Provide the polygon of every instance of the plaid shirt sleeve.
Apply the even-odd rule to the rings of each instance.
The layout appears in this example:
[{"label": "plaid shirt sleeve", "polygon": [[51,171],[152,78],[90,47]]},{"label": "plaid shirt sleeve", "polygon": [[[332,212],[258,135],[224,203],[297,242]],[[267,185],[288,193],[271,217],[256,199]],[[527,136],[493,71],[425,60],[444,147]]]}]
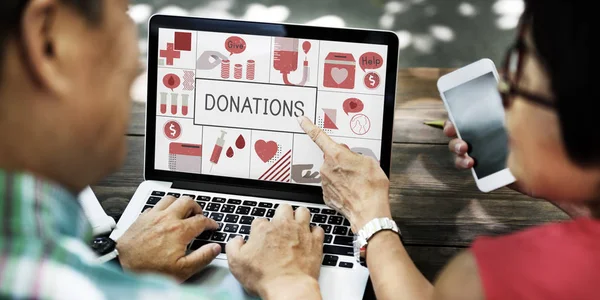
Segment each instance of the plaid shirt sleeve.
[{"label": "plaid shirt sleeve", "polygon": [[247,299],[243,292],[223,285],[211,288],[180,284],[159,275],[146,275],[142,276],[126,273],[112,266],[98,263],[95,255],[85,242],[91,238],[91,229],[82,210],[74,196],[58,186],[35,178],[27,174],[7,174],[0,171],[0,299],[84,299],[88,300],[117,299]]}]

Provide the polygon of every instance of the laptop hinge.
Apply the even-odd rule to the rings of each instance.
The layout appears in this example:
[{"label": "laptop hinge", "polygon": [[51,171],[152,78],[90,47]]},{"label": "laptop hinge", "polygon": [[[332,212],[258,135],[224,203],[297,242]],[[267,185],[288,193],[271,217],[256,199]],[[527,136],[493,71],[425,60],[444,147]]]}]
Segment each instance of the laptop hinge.
[{"label": "laptop hinge", "polygon": [[317,204],[323,204],[322,195],[316,195],[304,193],[299,193],[276,190],[261,188],[255,188],[244,186],[220,184],[203,183],[199,182],[178,181],[174,181],[172,187],[174,189],[178,189],[200,191],[230,194],[244,196],[248,196],[273,199],[289,200],[293,201],[314,203]]}]

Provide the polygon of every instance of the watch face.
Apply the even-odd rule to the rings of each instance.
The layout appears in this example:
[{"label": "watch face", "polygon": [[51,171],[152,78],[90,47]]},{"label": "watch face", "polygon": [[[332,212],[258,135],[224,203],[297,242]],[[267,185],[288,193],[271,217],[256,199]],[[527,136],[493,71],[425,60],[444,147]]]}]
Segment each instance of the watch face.
[{"label": "watch face", "polygon": [[91,244],[92,250],[96,253],[101,256],[109,253],[113,251],[116,247],[116,242],[111,239],[107,237],[100,237],[94,239]]}]

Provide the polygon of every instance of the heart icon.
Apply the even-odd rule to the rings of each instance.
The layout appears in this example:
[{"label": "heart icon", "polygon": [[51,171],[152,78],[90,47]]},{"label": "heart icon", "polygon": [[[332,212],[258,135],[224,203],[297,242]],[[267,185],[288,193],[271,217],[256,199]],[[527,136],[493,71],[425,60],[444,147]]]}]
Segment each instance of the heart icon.
[{"label": "heart icon", "polygon": [[350,102],[350,103],[349,105],[352,110],[353,110],[359,105],[355,102]]},{"label": "heart icon", "polygon": [[344,82],[348,77],[348,70],[334,67],[334,68],[331,69],[331,76],[332,78],[338,85]]},{"label": "heart icon", "polygon": [[272,159],[277,153],[278,148],[278,144],[276,142],[272,141],[267,142],[263,140],[258,140],[255,144],[255,151],[259,158],[265,163]]}]

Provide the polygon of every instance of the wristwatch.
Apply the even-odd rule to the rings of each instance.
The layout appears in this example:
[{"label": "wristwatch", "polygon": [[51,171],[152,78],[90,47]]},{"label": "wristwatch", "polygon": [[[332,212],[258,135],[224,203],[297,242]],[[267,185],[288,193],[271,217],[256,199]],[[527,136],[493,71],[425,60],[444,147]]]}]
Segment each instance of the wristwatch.
[{"label": "wristwatch", "polygon": [[366,251],[369,240],[376,234],[381,231],[390,230],[394,232],[399,235],[399,236],[402,241],[402,237],[397,225],[392,219],[388,218],[376,218],[367,223],[357,234],[355,234],[353,242],[354,256],[358,263],[366,266]]},{"label": "wristwatch", "polygon": [[116,242],[108,237],[98,237],[93,239],[91,243],[92,250],[99,256],[98,261],[101,263],[107,262],[114,259],[118,256],[118,252],[116,248]]}]

